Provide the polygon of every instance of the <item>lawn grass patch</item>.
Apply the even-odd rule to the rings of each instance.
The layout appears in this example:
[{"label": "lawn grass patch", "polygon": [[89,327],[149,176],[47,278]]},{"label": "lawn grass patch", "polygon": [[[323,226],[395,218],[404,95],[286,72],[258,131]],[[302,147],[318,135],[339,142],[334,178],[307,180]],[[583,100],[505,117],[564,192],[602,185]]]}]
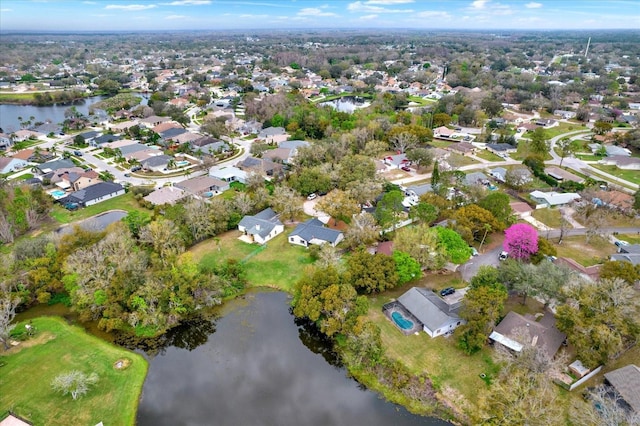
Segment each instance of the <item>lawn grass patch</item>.
[{"label": "lawn grass patch", "polygon": [[611,165],[592,164],[592,166],[607,173],[635,184],[640,186],[640,173],[636,170],[622,170],[615,166]]},{"label": "lawn grass patch", "polygon": [[603,262],[612,254],[616,253],[616,247],[608,241],[602,238],[591,238],[587,245],[585,236],[573,236],[563,238],[562,244],[558,245],[554,238],[552,241],[557,250],[557,256],[571,258],[580,264],[586,267],[596,265]]},{"label": "lawn grass patch", "polygon": [[504,159],[487,150],[482,150],[474,154],[478,157],[489,161],[495,162],[504,161]]},{"label": "lawn grass patch", "polygon": [[533,211],[531,215],[537,220],[552,228],[561,228],[561,218],[562,216],[560,210],[556,209],[548,208],[538,209]]},{"label": "lawn grass patch", "polygon": [[[510,157],[516,160],[521,161],[525,159],[530,156],[538,156],[540,155],[534,152],[530,149],[530,141],[525,139],[521,139],[518,144],[516,153],[509,153]],[[549,152],[546,152],[544,156],[544,161],[552,160],[553,158]]]},{"label": "lawn grass patch", "polygon": [[58,204],[54,204],[51,215],[54,219],[60,223],[64,224],[88,218],[97,214],[111,210],[124,210],[128,212],[136,210],[143,211],[148,211],[140,206],[134,197],[133,193],[129,192],[120,196],[104,201],[94,205],[79,209],[75,211],[70,211],[66,209]]},{"label": "lawn grass patch", "polygon": [[552,127],[545,129],[545,134],[549,140],[550,139],[565,133],[572,132],[577,132],[582,131],[586,132],[591,131],[583,125],[575,123],[560,122],[557,126]]},{"label": "lawn grass patch", "polygon": [[195,261],[199,262],[202,267],[213,268],[230,258],[244,262],[248,282],[251,287],[265,287],[276,288],[291,293],[295,283],[302,275],[304,268],[313,262],[307,249],[303,247],[290,244],[287,239],[288,234],[293,229],[288,225],[283,233],[269,241],[264,248],[257,244],[249,244],[238,239],[240,233],[236,230],[229,231],[215,238],[207,240],[196,245],[189,250]]},{"label": "lawn grass patch", "polygon": [[[31,320],[37,331],[35,335],[7,352],[0,352],[0,361],[7,363],[2,369],[0,383],[0,408],[12,411],[35,424],[60,425],[83,424],[96,424],[101,421],[113,425],[134,425],[138,402],[147,370],[147,363],[142,356],[108,343],[97,337],[88,334],[78,326],[70,326],[60,317],[41,317]],[[86,373],[95,372],[99,377],[99,382],[75,402],[69,395],[64,396],[53,391],[49,384],[56,375],[78,369]],[[114,369],[114,363],[120,359],[131,361],[127,369]],[[20,323],[13,333],[24,333],[24,323]]]}]

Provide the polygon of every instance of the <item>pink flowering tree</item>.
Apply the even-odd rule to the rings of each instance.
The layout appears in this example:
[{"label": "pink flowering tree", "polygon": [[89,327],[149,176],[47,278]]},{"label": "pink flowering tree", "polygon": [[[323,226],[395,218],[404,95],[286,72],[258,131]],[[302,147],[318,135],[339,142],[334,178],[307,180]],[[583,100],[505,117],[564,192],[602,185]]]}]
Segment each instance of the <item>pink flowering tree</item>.
[{"label": "pink flowering tree", "polygon": [[505,230],[505,239],[503,245],[505,251],[509,252],[509,256],[518,260],[527,260],[538,251],[538,235],[536,229],[527,224],[518,223],[511,226]]}]

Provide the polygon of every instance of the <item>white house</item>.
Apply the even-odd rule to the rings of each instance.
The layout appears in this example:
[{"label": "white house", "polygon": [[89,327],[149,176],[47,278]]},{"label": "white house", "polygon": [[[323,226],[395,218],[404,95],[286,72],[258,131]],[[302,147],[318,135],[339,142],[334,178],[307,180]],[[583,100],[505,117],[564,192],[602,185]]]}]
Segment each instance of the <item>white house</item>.
[{"label": "white house", "polygon": [[465,322],[458,314],[460,307],[460,303],[450,305],[437,295],[430,290],[422,288],[413,287],[398,298],[398,302],[422,323],[423,330],[431,337],[436,337],[452,331]]},{"label": "white house", "polygon": [[270,208],[268,208],[253,216],[245,215],[238,225],[238,230],[242,232],[245,235],[250,237],[252,241],[261,244],[263,244],[270,240],[284,231],[284,226],[278,218],[276,213]]},{"label": "white house", "polygon": [[246,183],[247,174],[246,172],[236,167],[231,166],[229,167],[225,167],[218,169],[215,167],[211,168],[209,172],[209,176],[222,180],[229,183],[233,182]]},{"label": "white house", "polygon": [[578,200],[581,198],[579,194],[575,193],[567,193],[547,192],[547,193],[536,190],[530,193],[530,197],[538,204],[544,207],[550,207],[554,206],[567,204],[573,201]]},{"label": "white house", "polygon": [[303,246],[329,244],[335,247],[339,242],[343,240],[344,236],[342,232],[326,227],[321,221],[316,218],[313,218],[297,225],[293,232],[289,234],[288,241],[292,244]]},{"label": "white house", "polygon": [[9,173],[25,168],[29,164],[25,160],[9,157],[0,157],[0,174],[4,174]]}]

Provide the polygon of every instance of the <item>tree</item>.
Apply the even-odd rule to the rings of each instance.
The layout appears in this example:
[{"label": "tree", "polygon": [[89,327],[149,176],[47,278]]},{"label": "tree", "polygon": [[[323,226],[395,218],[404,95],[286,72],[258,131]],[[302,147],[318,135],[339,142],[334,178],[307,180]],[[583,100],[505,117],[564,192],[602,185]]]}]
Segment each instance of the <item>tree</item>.
[{"label": "tree", "polygon": [[53,390],[57,392],[60,392],[64,395],[70,394],[75,401],[79,397],[85,395],[91,386],[95,385],[98,381],[98,375],[94,372],[90,374],[87,374],[77,370],[74,370],[69,372],[61,374],[55,377],[51,383]]},{"label": "tree", "polygon": [[561,161],[559,165],[561,168],[564,158],[570,155],[575,152],[575,144],[567,137],[561,139],[556,143],[560,151]]},{"label": "tree", "polygon": [[380,228],[377,224],[375,218],[370,213],[362,212],[360,214],[354,215],[349,227],[345,233],[345,242],[348,247],[353,248],[363,245],[367,245],[371,244],[377,240],[380,234]]},{"label": "tree", "polygon": [[411,227],[404,227],[396,231],[394,239],[394,249],[408,253],[411,257],[418,261],[422,268],[430,270],[436,270],[441,268],[444,264],[446,260],[446,254],[442,246],[438,244],[438,236],[437,232],[427,224],[422,223]]},{"label": "tree", "polygon": [[347,260],[347,266],[348,278],[353,286],[357,290],[366,293],[377,293],[398,286],[398,278],[395,261],[392,257],[382,254],[370,254],[363,247],[353,253]]},{"label": "tree", "polygon": [[509,253],[512,258],[519,260],[527,260],[538,251],[538,238],[537,231],[531,225],[520,223],[519,224],[515,224],[505,230],[505,238],[503,246],[505,250]]},{"label": "tree", "polygon": [[280,216],[283,221],[293,221],[297,216],[303,212],[302,202],[294,190],[286,186],[278,185],[275,188],[271,197],[271,201],[273,208]]},{"label": "tree", "polygon": [[624,261],[613,261],[609,260],[604,262],[600,269],[600,279],[620,279],[631,285],[635,284],[636,282],[640,280],[640,265],[634,265],[630,262]]},{"label": "tree", "polygon": [[412,219],[419,220],[427,224],[430,224],[438,218],[439,213],[439,209],[435,206],[431,204],[424,202],[419,202],[418,204],[410,208],[409,215]]},{"label": "tree", "polygon": [[530,147],[531,151],[543,157],[548,153],[550,148],[550,144],[545,131],[542,127],[538,127],[532,132],[531,136]]},{"label": "tree", "polygon": [[438,127],[447,125],[451,123],[452,119],[450,115],[445,113],[435,113],[433,117],[433,125],[434,127]]},{"label": "tree", "polygon": [[431,178],[431,182],[432,188],[436,189],[438,186],[440,182],[439,163],[437,159],[434,163],[434,165]]},{"label": "tree", "polygon": [[636,210],[640,210],[640,189],[639,189],[635,192],[634,197],[634,203],[633,205]]},{"label": "tree", "polygon": [[407,132],[403,132],[392,135],[389,139],[390,143],[393,148],[401,153],[403,153],[408,150],[415,148],[418,142],[418,138],[414,134]]},{"label": "tree", "polygon": [[467,322],[456,330],[458,337],[458,345],[466,354],[472,354],[480,350],[486,342],[490,333],[495,325],[502,312],[504,302],[506,301],[508,295],[506,290],[502,284],[473,286],[473,282],[471,287],[467,292],[462,302],[462,305],[459,316]]},{"label": "tree", "polygon": [[384,194],[381,200],[377,204],[375,214],[377,221],[384,230],[391,226],[395,229],[397,223],[400,215],[403,211],[404,207],[402,203],[404,199],[404,194],[398,190],[393,190]]},{"label": "tree", "polygon": [[334,190],[320,200],[317,204],[316,209],[325,213],[333,217],[336,225],[339,219],[348,220],[354,215],[361,211],[356,201],[351,196],[349,192],[340,190]]},{"label": "tree", "polygon": [[613,126],[612,124],[604,121],[596,121],[593,128],[594,132],[598,135],[603,135],[608,132],[612,130]]},{"label": "tree", "polygon": [[443,248],[449,261],[455,264],[461,264],[469,260],[471,256],[471,249],[458,233],[451,229],[438,226],[434,228],[438,235],[438,242]]},{"label": "tree", "polygon": [[429,166],[433,160],[433,156],[430,150],[426,148],[413,148],[406,153],[406,157],[414,164],[415,164],[418,169]]},{"label": "tree", "polygon": [[9,340],[12,330],[15,328],[16,324],[12,324],[16,313],[16,309],[19,304],[19,299],[13,296],[7,287],[0,287],[0,341],[4,346],[7,351],[9,348]]},{"label": "tree", "polygon": [[395,262],[396,270],[398,277],[398,284],[401,285],[421,277],[422,273],[421,267],[418,261],[413,258],[407,253],[396,250],[395,249],[392,254],[393,259]]},{"label": "tree", "polygon": [[581,361],[589,368],[594,368],[598,365],[606,363],[617,356],[630,344],[634,343],[640,335],[640,319],[637,314],[640,303],[633,288],[622,280],[617,278],[600,280],[596,282],[588,281],[574,283],[565,287],[565,292],[568,302],[558,307],[556,316],[558,328],[567,334],[569,340],[574,346]]},{"label": "tree", "polygon": [[510,199],[508,195],[498,191],[494,191],[489,194],[479,201],[478,205],[492,213],[495,218],[505,226],[513,222],[513,213],[510,204]]},{"label": "tree", "polygon": [[573,424],[587,426],[601,426],[640,425],[640,413],[629,410],[625,408],[621,395],[614,389],[609,386],[599,385],[594,388],[591,388],[586,391],[586,403],[574,408],[570,414],[570,419]]},{"label": "tree", "polygon": [[520,189],[524,187],[528,183],[532,181],[531,172],[527,168],[521,167],[515,167],[506,171],[505,183],[510,186],[516,189]]},{"label": "tree", "polygon": [[123,220],[128,227],[132,235],[137,238],[142,228],[151,222],[151,218],[149,214],[145,212],[138,210],[131,210]]},{"label": "tree", "polygon": [[498,115],[502,110],[502,105],[499,99],[492,95],[490,95],[482,99],[480,106],[486,113],[490,117],[494,117]]},{"label": "tree", "polygon": [[488,232],[501,230],[505,227],[498,222],[491,212],[475,204],[471,204],[460,208],[455,212],[453,217],[456,221],[455,230],[469,243],[475,240],[480,241],[484,241]]}]

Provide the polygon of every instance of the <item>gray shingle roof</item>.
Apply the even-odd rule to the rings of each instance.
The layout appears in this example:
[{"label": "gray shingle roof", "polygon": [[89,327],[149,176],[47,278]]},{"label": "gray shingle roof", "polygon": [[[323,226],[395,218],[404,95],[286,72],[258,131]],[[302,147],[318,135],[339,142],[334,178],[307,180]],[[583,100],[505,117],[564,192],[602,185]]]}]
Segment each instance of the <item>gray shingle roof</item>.
[{"label": "gray shingle roof", "polygon": [[263,238],[269,235],[275,227],[282,224],[277,215],[270,207],[253,216],[244,216],[238,225],[245,228],[248,234],[253,235],[258,235]]},{"label": "gray shingle roof", "polygon": [[164,155],[154,156],[149,158],[141,162],[141,164],[145,167],[157,167],[165,165],[167,165],[173,158],[169,156],[162,154]]},{"label": "gray shingle roof", "polygon": [[59,201],[68,202],[74,202],[79,204],[83,204],[98,198],[120,191],[124,189],[122,185],[111,182],[101,182],[87,187],[78,191],[72,193]]},{"label": "gray shingle roof", "polygon": [[298,236],[308,242],[314,239],[325,241],[334,244],[342,233],[339,231],[325,227],[325,226],[321,221],[316,218],[311,219],[298,225],[290,235],[291,236]]},{"label": "gray shingle roof", "polygon": [[606,379],[616,390],[625,401],[635,412],[640,413],[640,368],[635,365],[631,364],[608,373],[604,375]]},{"label": "gray shingle roof", "polygon": [[125,156],[132,153],[150,149],[149,148],[149,147],[143,144],[136,143],[128,145],[122,146],[118,148],[123,156]]},{"label": "gray shingle roof", "polygon": [[423,288],[414,287],[399,297],[398,300],[405,308],[421,322],[431,330],[435,330],[453,320],[461,319],[458,315],[460,304],[449,305],[437,295],[431,291]]},{"label": "gray shingle roof", "polygon": [[[549,356],[553,357],[561,346],[562,342],[566,339],[566,335],[558,330],[555,326],[555,319],[552,313],[546,312],[542,320],[537,323],[534,318],[529,319],[517,313],[510,311],[500,323],[494,329],[494,331],[512,339],[519,336],[514,336],[514,332],[520,328],[528,330],[531,338],[535,341],[535,345],[539,346],[544,348]],[[532,342],[518,342],[522,344]]]},{"label": "gray shingle roof", "polygon": [[39,170],[44,172],[46,170],[55,171],[59,169],[66,168],[72,168],[76,166],[71,160],[67,159],[61,159],[59,160],[55,160],[38,165],[37,167]]}]

